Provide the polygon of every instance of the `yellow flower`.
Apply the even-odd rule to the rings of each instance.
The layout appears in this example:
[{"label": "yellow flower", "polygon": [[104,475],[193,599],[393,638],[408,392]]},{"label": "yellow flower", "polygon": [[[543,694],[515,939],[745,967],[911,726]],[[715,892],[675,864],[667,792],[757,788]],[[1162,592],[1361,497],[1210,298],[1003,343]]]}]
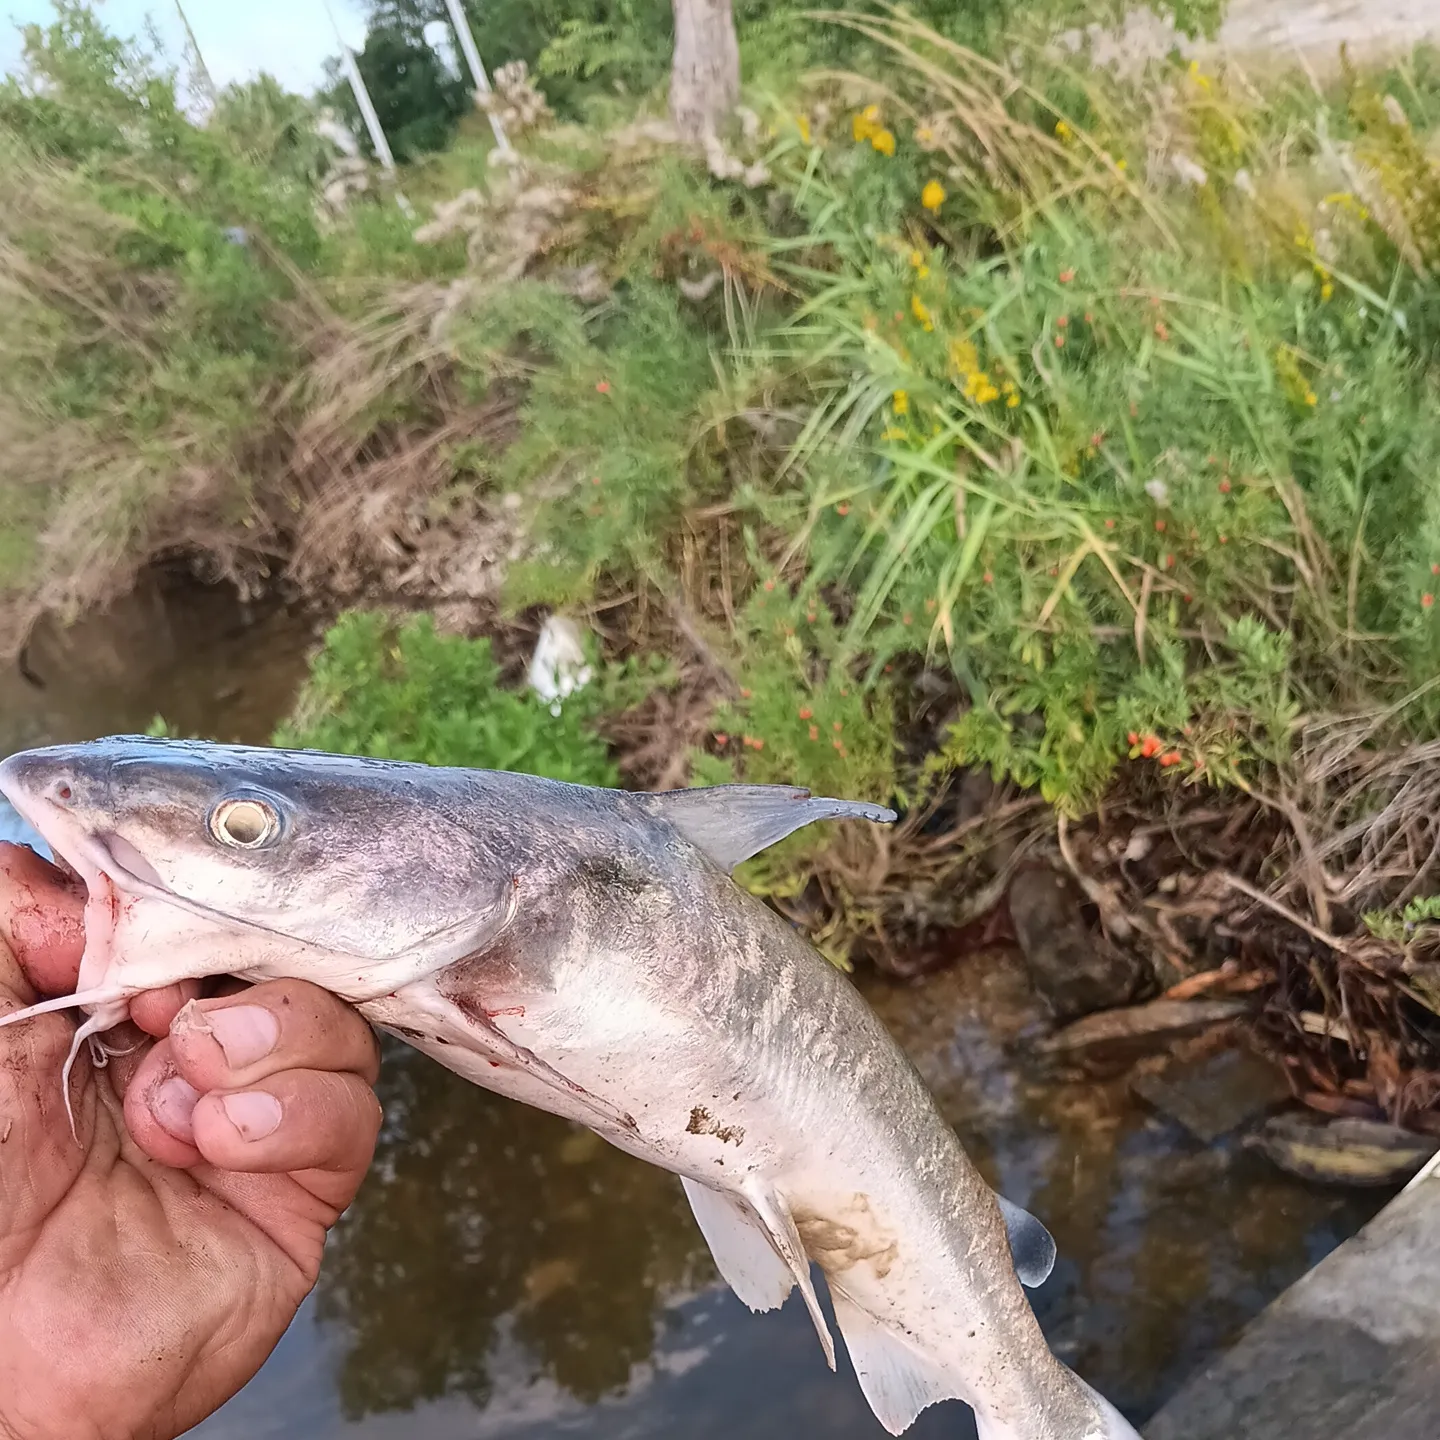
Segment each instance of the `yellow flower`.
[{"label": "yellow flower", "polygon": [[945,201],[946,193],[942,185],[938,181],[931,179],[922,190],[921,201],[923,207],[933,212],[937,211]]},{"label": "yellow flower", "polygon": [[927,125],[922,125],[916,128],[915,136],[917,143],[924,147],[933,143],[935,138],[933,129]]},{"label": "yellow flower", "polygon": [[977,370],[967,374],[963,393],[965,397],[981,405],[991,403],[1000,396],[1000,390],[995,386],[988,373],[982,370]]},{"label": "yellow flower", "polygon": [[882,441],[891,441],[902,440],[906,437],[906,433],[902,427],[891,426],[886,428],[882,433]]},{"label": "yellow flower", "polygon": [[808,148],[812,143],[812,135],[808,118],[804,114],[796,116],[796,125],[803,142]]},{"label": "yellow flower", "polygon": [[969,375],[978,370],[979,364],[977,353],[972,343],[962,338],[952,340],[949,347],[949,357],[952,368],[957,375]]},{"label": "yellow flower", "polygon": [[892,399],[893,408],[896,415],[903,415],[909,412],[909,399],[908,394],[904,389],[894,391]]},{"label": "yellow flower", "polygon": [[1316,393],[1307,387],[1304,398],[1305,404],[1309,407],[1317,406],[1318,400]]},{"label": "yellow flower", "polygon": [[1008,408],[1017,408],[1020,403],[1020,395],[1013,393],[1006,398],[1006,404]]},{"label": "yellow flower", "polygon": [[881,128],[875,131],[870,137],[870,143],[877,152],[887,156],[893,156],[895,152],[895,136],[890,130]]},{"label": "yellow flower", "polygon": [[911,311],[915,319],[927,330],[933,330],[933,322],[928,309],[918,294],[912,294]]},{"label": "yellow flower", "polygon": [[854,140],[858,143],[872,138],[877,131],[878,107],[873,105],[852,117],[852,133]]},{"label": "yellow flower", "polygon": [[1126,159],[1122,158],[1116,162],[1116,170],[1122,173],[1126,172],[1128,168],[1128,163]]},{"label": "yellow flower", "polygon": [[1056,122],[1054,130],[1055,136],[1066,143],[1073,138],[1073,131],[1066,121],[1060,120]]},{"label": "yellow flower", "polygon": [[1322,284],[1321,291],[1321,300],[1327,302],[1333,297],[1334,289],[1333,283],[1328,279]]}]

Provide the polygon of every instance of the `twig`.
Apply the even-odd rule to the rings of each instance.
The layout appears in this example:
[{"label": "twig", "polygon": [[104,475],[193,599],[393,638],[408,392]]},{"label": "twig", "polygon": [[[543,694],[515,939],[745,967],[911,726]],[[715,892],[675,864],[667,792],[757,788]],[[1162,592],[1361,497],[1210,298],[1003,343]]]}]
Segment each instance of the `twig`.
[{"label": "twig", "polygon": [[1116,941],[1126,941],[1139,926],[1133,917],[1127,915],[1113,892],[1082,871],[1070,846],[1067,821],[1063,814],[1057,816],[1057,840],[1062,859],[1087,896],[1099,908],[1104,926]]},{"label": "twig", "polygon": [[1258,903],[1270,909],[1287,921],[1338,953],[1349,954],[1352,948],[1348,942],[1325,931],[1307,921],[1296,912],[1241,878],[1228,871],[1222,870],[1215,873],[1223,882]]}]

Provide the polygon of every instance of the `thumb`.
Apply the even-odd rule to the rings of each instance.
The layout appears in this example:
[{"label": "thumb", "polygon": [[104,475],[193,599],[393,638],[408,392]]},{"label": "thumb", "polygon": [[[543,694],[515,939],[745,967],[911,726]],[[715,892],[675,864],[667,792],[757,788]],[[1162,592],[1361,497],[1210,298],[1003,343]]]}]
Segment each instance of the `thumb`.
[{"label": "thumb", "polygon": [[54,866],[26,847],[0,842],[0,986],[29,1002],[32,990],[47,996],[71,993],[76,986],[84,944],[84,891]]}]

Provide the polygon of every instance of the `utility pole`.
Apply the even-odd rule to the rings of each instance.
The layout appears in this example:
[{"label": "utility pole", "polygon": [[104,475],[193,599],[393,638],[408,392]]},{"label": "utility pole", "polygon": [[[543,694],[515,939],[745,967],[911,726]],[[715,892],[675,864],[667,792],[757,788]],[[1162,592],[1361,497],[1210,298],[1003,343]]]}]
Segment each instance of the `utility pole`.
[{"label": "utility pole", "polygon": [[[478,94],[492,95],[493,91],[474,40],[461,0],[446,0],[446,6]],[[498,151],[508,155],[513,151],[497,114],[491,111],[488,116]]]},{"label": "utility pole", "polygon": [[217,91],[197,40],[189,21],[181,0],[175,0],[175,7],[186,36],[188,54],[194,74],[194,81],[213,108],[217,100]]},{"label": "utility pole", "polygon": [[[387,173],[393,178],[397,178],[397,170],[392,152],[353,53],[340,30],[329,0],[325,0],[325,7],[341,50],[343,68],[363,117],[375,151]],[[398,206],[407,216],[412,216],[415,211],[398,187],[395,192]]]}]

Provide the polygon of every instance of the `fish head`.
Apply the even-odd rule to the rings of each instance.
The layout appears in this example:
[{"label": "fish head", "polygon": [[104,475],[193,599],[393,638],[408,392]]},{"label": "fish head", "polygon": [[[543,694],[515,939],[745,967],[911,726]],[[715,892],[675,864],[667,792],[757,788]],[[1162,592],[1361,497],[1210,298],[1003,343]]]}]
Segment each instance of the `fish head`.
[{"label": "fish head", "polygon": [[354,1001],[373,998],[472,952],[502,919],[514,888],[496,844],[455,818],[468,772],[320,754],[134,737],[24,751],[0,763],[0,791],[87,885],[86,946],[79,987],[136,991],[210,975],[311,979]]}]

